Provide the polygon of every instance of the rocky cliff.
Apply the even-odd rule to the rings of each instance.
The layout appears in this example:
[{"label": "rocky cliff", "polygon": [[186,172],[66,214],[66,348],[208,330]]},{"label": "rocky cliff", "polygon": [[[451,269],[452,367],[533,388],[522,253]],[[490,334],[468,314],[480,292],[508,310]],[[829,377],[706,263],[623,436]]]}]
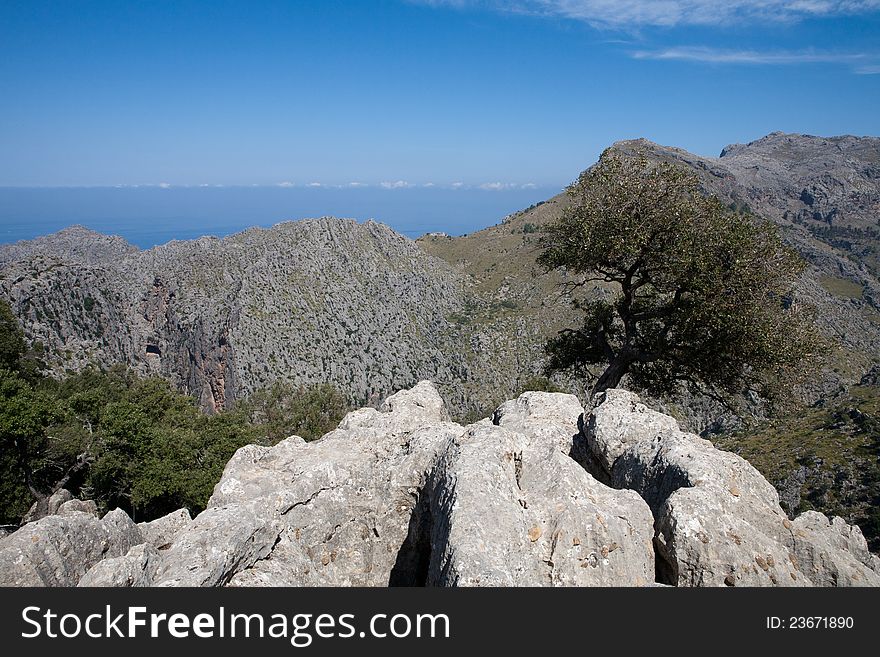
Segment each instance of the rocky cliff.
[{"label": "rocky cliff", "polygon": [[192,520],[184,510],[138,526],[118,509],[97,520],[88,502],[55,500],[55,514],[31,523],[0,540],[0,584],[72,586],[351,586],[421,585],[446,586],[643,586],[657,583],[684,586],[880,586],[880,560],[869,552],[859,528],[812,511],[790,520],[783,514],[775,489],[744,460],[680,429],[675,419],[646,408],[633,393],[614,389],[594,399],[594,408],[586,415],[574,395],[530,392],[501,405],[490,418],[465,426],[452,422],[435,385],[425,382],[387,398],[379,409],[365,408],[349,413],[336,429],[312,444],[293,436],[272,447],[245,446],[230,460],[206,510]]}]

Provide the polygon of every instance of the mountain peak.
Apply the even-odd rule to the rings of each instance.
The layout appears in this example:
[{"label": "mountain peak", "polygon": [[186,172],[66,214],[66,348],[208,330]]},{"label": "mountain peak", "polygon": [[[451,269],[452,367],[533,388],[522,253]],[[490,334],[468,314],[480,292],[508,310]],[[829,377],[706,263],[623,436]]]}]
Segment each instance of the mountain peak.
[{"label": "mountain peak", "polygon": [[858,158],[867,149],[874,151],[880,146],[880,138],[868,136],[841,135],[826,137],[807,134],[791,133],[775,131],[756,140],[743,144],[731,144],[722,149],[719,158],[725,158],[738,156],[748,152],[762,153],[767,155],[798,159],[803,152],[826,155],[830,151],[837,150],[841,152],[855,153]]}]

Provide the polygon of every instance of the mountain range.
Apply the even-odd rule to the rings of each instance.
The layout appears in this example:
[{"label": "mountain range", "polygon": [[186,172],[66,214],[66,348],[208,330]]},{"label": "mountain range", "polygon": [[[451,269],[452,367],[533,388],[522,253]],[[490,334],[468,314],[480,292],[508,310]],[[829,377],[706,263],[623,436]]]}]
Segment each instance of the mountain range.
[{"label": "mountain range", "polygon": [[[500,402],[536,387],[557,388],[583,396],[590,383],[559,374],[543,380],[543,343],[559,329],[579,323],[578,313],[558,288],[566,271],[543,272],[536,264],[541,228],[564,210],[570,199],[563,193],[507,217],[495,226],[458,238],[434,233],[412,241],[380,223],[323,217],[251,229],[228,237],[175,241],[143,251],[121,239],[76,226],[37,239],[0,246],[0,295],[10,304],[51,373],[60,376],[89,366],[124,363],[143,375],[161,375],[197,399],[204,410],[215,413],[276,380],[300,384],[333,383],[356,405],[375,405],[386,396],[426,378],[436,382],[454,417],[463,421],[486,417]],[[740,422],[712,401],[687,395],[652,402],[703,436],[724,433],[725,447],[742,452],[777,486],[787,512],[816,508],[876,527],[865,531],[875,550],[880,540],[880,430],[870,414],[880,405],[877,383],[880,359],[880,139],[872,137],[820,137],[775,133],[748,144],[727,146],[716,159],[642,140],[617,142],[611,150],[679,164],[696,173],[705,192],[715,194],[736,211],[753,213],[772,221],[809,265],[795,285],[794,298],[816,307],[816,323],[832,345],[825,364],[799,393],[806,408],[796,422],[743,431]],[[782,452],[765,447],[771,438]]]},{"label": "mountain range", "polygon": [[[437,381],[455,414],[480,414],[542,373],[543,340],[578,318],[556,286],[566,273],[541,271],[535,263],[540,227],[555,218],[568,201],[565,193],[509,216],[497,225],[460,238],[431,234],[413,242],[381,224],[325,217],[256,228],[221,239],[206,237],[140,250],[121,239],[74,227],[41,238],[0,247],[0,291],[22,321],[27,337],[40,348],[53,372],[77,371],[89,364],[127,363],[139,372],[164,376],[198,399],[204,410],[215,411],[279,378],[299,384],[331,382],[357,403],[374,403],[390,393],[426,378]],[[727,146],[718,158],[705,158],[643,140],[617,142],[611,149],[679,163],[695,171],[705,189],[737,207],[773,220],[810,266],[797,285],[796,296],[816,306],[820,328],[841,346],[830,368],[813,382],[810,402],[857,383],[880,356],[880,139],[848,137],[823,138],[775,133],[749,144]],[[582,383],[559,377],[559,386],[582,393]],[[707,429],[713,418],[694,415],[695,430]]]}]

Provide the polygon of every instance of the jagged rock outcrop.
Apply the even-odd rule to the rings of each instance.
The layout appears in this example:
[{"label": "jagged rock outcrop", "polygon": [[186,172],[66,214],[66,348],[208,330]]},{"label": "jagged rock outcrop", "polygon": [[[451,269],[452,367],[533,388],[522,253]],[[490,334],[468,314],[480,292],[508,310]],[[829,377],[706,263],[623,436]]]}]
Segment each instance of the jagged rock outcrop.
[{"label": "jagged rock outcrop", "polygon": [[324,218],[282,223],[268,229],[255,228],[221,239],[206,237],[190,241],[175,241],[144,251],[78,226],[29,242],[0,246],[0,296],[8,300],[22,322],[28,340],[44,346],[43,358],[57,375],[93,364],[108,366],[122,362],[143,374],[165,376],[211,411],[222,409],[255,390],[282,379],[298,384],[332,383],[354,401],[375,403],[394,390],[413,385],[423,377],[452,382],[464,377],[467,359],[451,333],[448,316],[464,308],[467,284],[447,264],[424,253],[415,243],[378,222]]},{"label": "jagged rock outcrop", "polygon": [[22,519],[23,524],[39,519],[48,515],[53,515],[57,514],[60,507],[64,504],[74,499],[72,493],[65,488],[61,488],[45,498],[38,500],[33,504]]},{"label": "jagged rock outcrop", "polygon": [[100,520],[90,513],[76,511],[62,515],[52,515],[28,524],[0,540],[0,586],[75,586],[90,568],[104,559],[124,555],[133,547],[143,542],[138,526],[122,511],[117,509],[108,513]]},{"label": "jagged rock outcrop", "polygon": [[133,547],[123,556],[112,557],[99,562],[87,571],[79,581],[77,587],[145,587],[150,586],[155,578],[159,560],[159,552],[147,542]]},{"label": "jagged rock outcrop", "polygon": [[647,501],[654,514],[659,578],[667,583],[683,586],[856,585],[880,585],[880,571],[858,527],[848,525],[841,519],[830,520],[815,511],[790,521],[780,506],[777,491],[747,461],[734,454],[716,449],[710,442],[681,431],[673,420],[646,408],[635,394],[622,390],[611,390],[599,395],[586,427],[585,439],[615,487],[635,490]]},{"label": "jagged rock outcrop", "polygon": [[630,491],[613,490],[597,481],[569,456],[582,410],[575,396],[559,394],[527,393],[514,402],[505,403],[494,415],[495,426],[486,422],[474,424],[448,444],[437,465],[429,487],[432,527],[429,584],[448,586],[530,586],[553,585],[598,586],[641,586],[653,581],[654,571],[650,512],[643,500]]},{"label": "jagged rock outcrop", "polygon": [[880,339],[880,264],[876,254],[880,241],[880,177],[877,164],[880,153],[880,138],[851,136],[823,137],[775,132],[749,143],[726,146],[718,158],[701,157],[677,148],[662,146],[643,139],[615,143],[613,148],[625,154],[644,153],[651,159],[675,162],[695,172],[707,192],[712,193],[740,210],[746,209],[778,225],[783,236],[810,265],[794,289],[794,299],[817,307],[816,320],[822,332],[847,348],[850,368],[828,368],[813,382],[812,400],[835,393],[840,382],[855,384],[877,358]]},{"label": "jagged rock outcrop", "polygon": [[880,558],[869,552],[863,534],[857,526],[848,524],[840,517],[829,518],[820,512],[808,511],[795,518],[791,525],[793,554],[798,568],[808,576],[814,584],[821,586],[880,586]]},{"label": "jagged rock outcrop", "polygon": [[56,514],[62,516],[72,515],[78,513],[84,513],[96,516],[98,515],[98,511],[96,503],[92,500],[86,500],[72,499],[58,506]]},{"label": "jagged rock outcrop", "polygon": [[0,583],[7,585],[104,586],[395,586],[645,586],[658,582],[686,586],[825,586],[880,585],[880,560],[869,552],[859,528],[811,511],[790,522],[780,510],[777,492],[744,460],[678,428],[674,420],[646,408],[633,393],[614,389],[597,398],[588,418],[574,395],[532,392],[499,406],[493,416],[467,426],[452,423],[436,387],[427,381],[390,396],[381,407],[351,411],[335,430],[311,444],[293,436],[272,447],[245,446],[229,461],[206,509],[192,520],[184,510],[138,526],[119,510],[101,518],[61,505],[55,514],[29,524],[0,541]]},{"label": "jagged rock outcrop", "polygon": [[445,409],[434,385],[423,383],[388,398],[380,411],[368,407],[348,414],[337,429],[311,445],[294,436],[271,448],[247,447],[239,450],[228,464],[207,508],[176,539],[164,556],[155,582],[159,585],[387,585],[393,577],[406,577],[402,565],[394,570],[407,537],[416,504],[436,455],[447,438],[460,430],[459,426],[445,421]]},{"label": "jagged rock outcrop", "polygon": [[165,549],[171,545],[177,533],[190,524],[192,519],[188,509],[180,509],[152,521],[139,523],[138,527],[145,542],[155,549]]}]

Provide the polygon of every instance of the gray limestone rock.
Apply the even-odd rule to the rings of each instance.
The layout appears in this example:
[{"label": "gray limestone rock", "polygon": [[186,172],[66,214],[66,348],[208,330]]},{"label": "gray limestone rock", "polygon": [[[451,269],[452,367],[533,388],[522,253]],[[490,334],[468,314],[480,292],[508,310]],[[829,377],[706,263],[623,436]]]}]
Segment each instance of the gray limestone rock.
[{"label": "gray limestone rock", "polygon": [[141,544],[131,548],[125,555],[102,560],[91,567],[79,581],[78,587],[145,587],[151,585],[155,576],[155,571],[158,564],[159,554],[155,548],[148,544]]},{"label": "gray limestone rock", "polygon": [[176,535],[193,521],[188,509],[179,509],[153,521],[139,523],[138,526],[146,543],[159,550],[168,548],[173,542]]},{"label": "gray limestone rock", "polygon": [[647,408],[634,393],[621,389],[610,389],[596,396],[593,410],[588,418],[585,432],[590,438],[588,445],[596,461],[606,474],[610,476],[614,464],[630,445],[671,432],[679,432],[679,427],[674,418]]},{"label": "gray limestone rock", "polygon": [[0,586],[74,586],[91,567],[103,559],[123,555],[132,547],[143,541],[136,524],[120,509],[107,514],[100,520],[90,513],[74,512],[64,515],[52,515],[28,524],[0,541]]},{"label": "gray limestone rock", "polygon": [[[240,449],[228,464],[206,510],[176,536],[174,544],[162,555],[162,564],[157,575],[158,584],[305,585],[386,585],[411,580],[418,560],[407,540],[419,494],[438,450],[450,434],[460,432],[460,426],[444,421],[449,416],[434,385],[424,382],[390,397],[379,411],[365,408],[349,414],[336,430],[309,444],[294,436],[271,448],[247,447]],[[242,516],[247,516],[246,536],[241,534]]]},{"label": "gray limestone rock", "polygon": [[37,501],[33,504],[25,515],[22,520],[22,524],[26,524],[40,519],[44,517],[57,514],[60,506],[74,498],[68,489],[61,488],[48,497]]},{"label": "gray limestone rock", "polygon": [[72,499],[59,506],[56,513],[62,516],[70,515],[76,513],[87,513],[96,516],[98,515],[98,511],[96,503],[92,500],[86,500]]},{"label": "gray limestone rock", "polygon": [[[880,585],[880,561],[868,551],[862,532],[840,520],[809,512],[790,522],[783,513],[775,489],[746,461],[678,428],[673,419],[645,408],[634,394],[611,390],[598,400],[586,421],[577,398],[557,393],[527,393],[500,406],[490,418],[465,426],[451,423],[436,386],[426,381],[390,396],[382,406],[349,412],[336,429],[311,444],[294,435],[272,447],[246,446],[230,459],[206,509],[192,520],[185,509],[138,526],[120,509],[96,519],[93,502],[69,500],[59,505],[57,514],[32,522],[0,541],[0,585],[109,586],[649,586],[656,582],[684,586],[823,586]],[[601,482],[584,463],[614,486]]]},{"label": "gray limestone rock", "polygon": [[797,560],[799,569],[803,572],[818,586],[880,586],[880,559],[868,551],[867,543],[860,529],[856,526],[847,524],[841,517],[830,519],[820,512],[808,511],[795,518],[791,526],[793,545],[792,552]]},{"label": "gray limestone rock", "polygon": [[680,431],[670,417],[662,420],[642,407],[635,395],[621,391],[610,391],[598,400],[587,426],[586,439],[594,453],[602,455],[615,487],[635,490],[648,502],[655,516],[658,573],[662,581],[682,586],[804,586],[854,583],[841,573],[854,571],[862,582],[880,583],[880,573],[868,565],[867,548],[859,531],[840,521],[831,532],[825,523],[800,521],[803,528],[798,534],[782,510],[776,490],[746,461],[738,456],[715,448],[710,442]]}]

